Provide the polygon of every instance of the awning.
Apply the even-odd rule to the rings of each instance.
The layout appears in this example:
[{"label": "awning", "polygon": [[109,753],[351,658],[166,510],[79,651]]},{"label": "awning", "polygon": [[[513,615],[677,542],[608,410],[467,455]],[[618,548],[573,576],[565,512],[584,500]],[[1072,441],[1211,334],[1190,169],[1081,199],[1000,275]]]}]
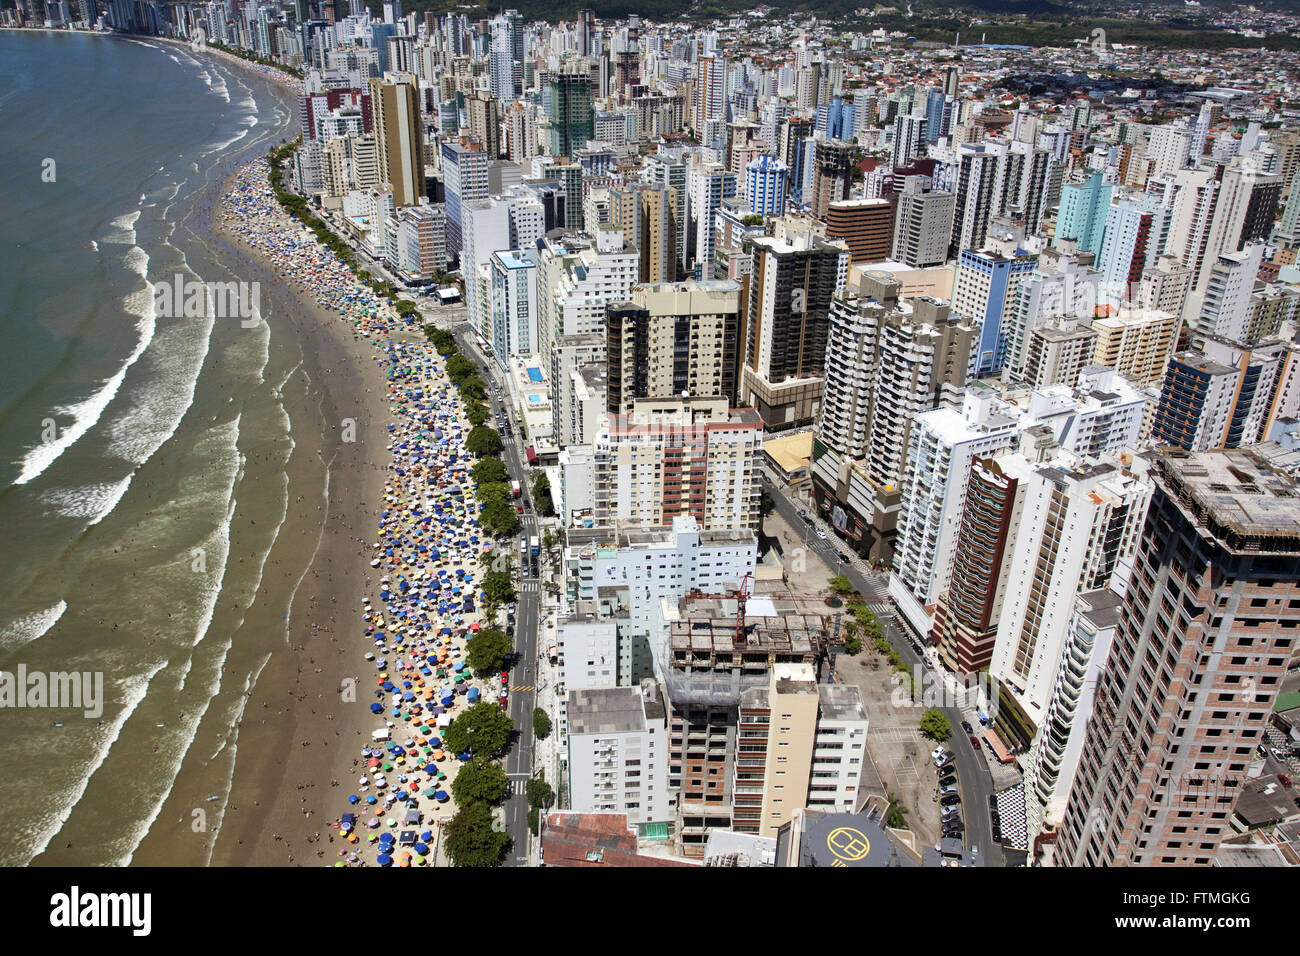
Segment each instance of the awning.
[{"label": "awning", "polygon": [[538,462],[538,457],[533,447],[531,445],[526,448],[526,456],[530,465],[534,465]]},{"label": "awning", "polygon": [[999,762],[1004,764],[1013,762],[1015,758],[1010,752],[996,731],[991,728],[983,730],[983,736],[989,743],[992,748],[995,755]]}]

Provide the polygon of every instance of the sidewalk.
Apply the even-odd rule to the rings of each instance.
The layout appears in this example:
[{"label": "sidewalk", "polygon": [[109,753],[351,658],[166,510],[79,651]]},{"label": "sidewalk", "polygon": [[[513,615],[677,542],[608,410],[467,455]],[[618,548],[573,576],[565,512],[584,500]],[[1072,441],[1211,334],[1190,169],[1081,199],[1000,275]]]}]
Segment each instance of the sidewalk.
[{"label": "sidewalk", "polygon": [[[558,668],[551,665],[546,650],[555,643],[561,596],[550,596],[543,583],[550,580],[562,586],[558,569],[546,560],[544,551],[539,569],[537,657],[534,707],[544,709],[551,721],[551,731],[545,738],[533,740],[533,765],[530,769],[535,778],[541,771],[558,798],[561,787],[559,768],[562,749],[559,742],[558,700],[555,691]],[[540,847],[538,838],[529,833],[529,865],[540,865]],[[539,537],[550,526],[548,521],[538,518]]]}]

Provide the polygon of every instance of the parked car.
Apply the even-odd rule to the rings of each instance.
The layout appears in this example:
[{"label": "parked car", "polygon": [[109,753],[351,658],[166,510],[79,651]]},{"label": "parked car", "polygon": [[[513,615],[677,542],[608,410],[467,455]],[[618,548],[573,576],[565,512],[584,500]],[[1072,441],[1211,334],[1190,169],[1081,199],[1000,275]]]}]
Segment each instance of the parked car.
[{"label": "parked car", "polygon": [[936,769],[943,771],[953,763],[955,758],[952,754],[948,754],[943,758],[935,762]]},{"label": "parked car", "polygon": [[961,804],[961,799],[959,794],[953,793],[940,798],[940,804],[944,806],[951,806]]},{"label": "parked car", "polygon": [[962,730],[969,735],[973,735],[973,729],[971,725],[968,721],[964,720],[961,723]]},{"label": "parked car", "polygon": [[[968,737],[972,745],[977,752],[980,749],[981,743],[980,739],[972,734]],[[989,745],[990,752],[992,750],[991,744]]]},{"label": "parked car", "polygon": [[955,774],[948,774],[940,778],[938,785],[942,787],[955,785],[957,778]]},{"label": "parked car", "polygon": [[957,787],[954,785],[939,787],[939,796],[941,797],[958,793]]},{"label": "parked car", "polygon": [[1283,787],[1291,787],[1292,783],[1291,778],[1287,775],[1280,772],[1277,776],[1278,781],[1282,784]]},{"label": "parked car", "polygon": [[948,751],[941,746],[934,749],[931,754],[932,760],[937,762],[943,758],[943,757],[948,755]]},{"label": "parked car", "polygon": [[822,529],[818,528],[816,533],[819,538],[823,540],[827,538],[826,532]]}]

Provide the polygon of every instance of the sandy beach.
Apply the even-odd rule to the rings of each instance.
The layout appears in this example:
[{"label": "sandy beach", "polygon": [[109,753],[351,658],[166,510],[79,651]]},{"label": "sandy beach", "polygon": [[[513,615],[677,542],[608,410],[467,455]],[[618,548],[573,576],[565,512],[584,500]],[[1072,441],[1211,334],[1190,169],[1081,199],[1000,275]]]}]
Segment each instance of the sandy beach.
[{"label": "sandy beach", "polygon": [[[414,319],[404,321],[281,210],[268,189],[266,161],[248,162],[227,181],[212,230],[241,262],[238,272],[261,284],[273,334],[296,344],[302,358],[282,389],[296,444],[288,465],[292,503],[267,565],[273,569],[241,625],[257,633],[284,632],[284,644],[272,651],[249,699],[239,731],[238,756],[228,805],[214,808],[220,830],[209,862],[219,865],[385,864],[397,835],[372,832],[364,845],[345,825],[349,809],[363,813],[371,827],[418,813],[424,834],[455,811],[448,791],[457,760],[439,748],[438,728],[475,697],[496,701],[499,681],[472,679],[463,662],[466,641],[480,623],[473,580],[481,574],[478,557],[490,543],[479,535],[462,406]],[[138,862],[187,862],[150,835]],[[186,812],[179,794],[195,792],[193,781],[179,782],[167,811]],[[371,740],[376,727],[392,729],[384,750]],[[383,772],[395,772],[391,787]]]}]

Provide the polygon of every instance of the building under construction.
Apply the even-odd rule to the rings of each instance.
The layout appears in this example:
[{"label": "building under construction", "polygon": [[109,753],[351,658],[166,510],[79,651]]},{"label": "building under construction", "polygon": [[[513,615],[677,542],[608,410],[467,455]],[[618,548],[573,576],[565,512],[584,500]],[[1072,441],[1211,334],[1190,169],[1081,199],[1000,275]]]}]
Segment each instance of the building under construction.
[{"label": "building under construction", "polygon": [[768,687],[772,669],[785,664],[808,664],[817,669],[819,681],[826,648],[833,635],[834,621],[823,613],[827,610],[823,599],[805,598],[782,591],[750,595],[744,582],[736,596],[688,594],[674,604],[665,600],[663,610],[665,633],[655,652],[655,667],[669,700],[669,791],[677,794],[676,842],[683,856],[702,858],[710,829],[731,828],[739,704],[744,690]]}]

